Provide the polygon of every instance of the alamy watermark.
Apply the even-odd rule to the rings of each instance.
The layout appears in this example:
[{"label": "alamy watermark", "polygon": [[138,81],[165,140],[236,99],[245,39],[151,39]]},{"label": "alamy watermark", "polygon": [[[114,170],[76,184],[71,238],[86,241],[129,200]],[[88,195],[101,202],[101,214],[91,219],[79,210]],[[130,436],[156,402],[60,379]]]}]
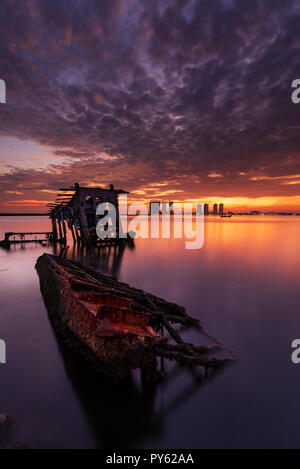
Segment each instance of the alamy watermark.
[{"label": "alamy watermark", "polygon": [[6,102],[6,84],[4,80],[2,79],[0,79],[0,102],[1,104],[5,104]]},{"label": "alamy watermark", "polygon": [[140,203],[134,203],[128,206],[127,201],[127,195],[119,195],[119,213],[113,204],[106,202],[100,203],[97,208],[96,213],[98,220],[96,228],[97,235],[100,239],[117,237],[122,238],[129,236],[136,238],[161,238],[165,239],[176,238],[186,238],[185,248],[190,250],[202,248],[204,243],[204,204],[197,204],[197,208],[195,212],[193,204],[189,203],[180,204],[172,203],[172,207],[167,208],[167,204],[163,203],[160,211],[160,203],[152,203],[150,214],[146,204]]},{"label": "alamy watermark", "polygon": [[[6,84],[4,80],[0,79],[0,102],[1,104],[5,104],[6,102]],[[5,364],[6,362],[6,345],[5,341],[0,339],[0,364]]]},{"label": "alamy watermark", "polygon": [[300,364],[300,339],[294,339],[291,345],[292,349],[294,349],[291,355],[291,360],[293,364]]},{"label": "alamy watermark", "polygon": [[291,95],[291,99],[294,104],[299,104],[300,102],[300,79],[294,79],[291,85],[291,86],[294,90]]},{"label": "alamy watermark", "polygon": [[0,339],[0,364],[5,364],[6,362],[6,345],[5,341]]}]

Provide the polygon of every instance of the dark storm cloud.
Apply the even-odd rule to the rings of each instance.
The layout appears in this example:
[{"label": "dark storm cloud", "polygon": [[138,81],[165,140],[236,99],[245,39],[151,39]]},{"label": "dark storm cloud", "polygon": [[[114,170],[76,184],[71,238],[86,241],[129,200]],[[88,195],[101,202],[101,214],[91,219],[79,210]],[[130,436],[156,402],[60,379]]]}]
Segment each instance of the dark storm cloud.
[{"label": "dark storm cloud", "polygon": [[[3,136],[13,136],[53,147],[55,155],[70,159],[71,164],[56,167],[65,177],[72,174],[88,178],[92,163],[124,184],[131,184],[131,174],[135,175],[136,188],[145,181],[145,166],[149,178],[170,181],[182,175],[208,189],[213,184],[216,191],[229,192],[233,185],[237,194],[257,195],[262,183],[255,177],[266,175],[270,178],[300,173],[299,144],[299,123],[300,108],[291,103],[290,82],[300,74],[300,1],[294,0],[151,0],[94,0],[28,0],[24,2],[3,0],[0,5],[0,76],[7,81],[8,105],[0,108],[1,127],[0,132]],[[268,179],[264,184],[265,192],[278,193],[278,179]],[[3,177],[7,183],[25,175],[17,169]],[[279,187],[281,193],[295,193],[296,185]],[[222,178],[209,178],[211,171],[222,174]],[[119,158],[122,164],[119,174],[115,158]]]}]

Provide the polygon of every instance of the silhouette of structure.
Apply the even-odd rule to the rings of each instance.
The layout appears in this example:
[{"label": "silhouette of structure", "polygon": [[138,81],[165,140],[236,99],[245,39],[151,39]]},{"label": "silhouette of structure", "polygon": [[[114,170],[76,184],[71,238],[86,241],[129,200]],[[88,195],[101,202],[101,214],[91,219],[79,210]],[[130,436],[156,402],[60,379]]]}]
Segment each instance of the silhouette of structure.
[{"label": "silhouette of structure", "polygon": [[160,201],[151,201],[149,204],[149,214],[159,214],[160,212],[160,205],[161,205]]},{"label": "silhouette of structure", "polygon": [[[79,242],[86,244],[101,241],[108,243],[116,243],[120,241],[124,242],[127,238],[119,239],[122,228],[119,224],[119,205],[118,196],[121,194],[128,194],[128,192],[123,190],[115,190],[112,183],[109,189],[85,187],[81,187],[77,182],[74,187],[64,188],[60,189],[61,193],[57,194],[57,198],[55,202],[47,206],[50,208],[49,215],[52,222],[53,236],[53,240],[66,240],[68,227],[73,237],[74,243]],[[110,203],[116,208],[116,232],[113,237],[106,238],[102,240],[97,240],[96,228],[97,222],[106,215],[100,216],[96,215],[97,206],[101,203]]]}]

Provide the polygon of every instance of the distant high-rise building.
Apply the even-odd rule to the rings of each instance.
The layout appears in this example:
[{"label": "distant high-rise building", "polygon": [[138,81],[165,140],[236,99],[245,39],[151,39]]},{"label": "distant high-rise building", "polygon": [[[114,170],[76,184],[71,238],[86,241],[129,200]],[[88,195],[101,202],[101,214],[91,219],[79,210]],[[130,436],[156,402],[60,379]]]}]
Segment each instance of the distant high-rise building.
[{"label": "distant high-rise building", "polygon": [[222,203],[220,204],[219,205],[219,213],[221,216],[224,212],[224,204]]},{"label": "distant high-rise building", "polygon": [[215,203],[213,206],[213,213],[214,215],[218,214],[218,204]]},{"label": "distant high-rise building", "polygon": [[209,213],[209,206],[206,202],[204,205],[204,215],[208,215]]},{"label": "distant high-rise building", "polygon": [[172,215],[174,215],[174,202],[171,202],[170,200],[169,205],[169,213]]},{"label": "distant high-rise building", "polygon": [[168,207],[167,202],[162,202],[161,205],[161,210],[162,214],[167,214],[168,212]]},{"label": "distant high-rise building", "polygon": [[149,204],[149,213],[152,214],[152,213],[155,214],[159,214],[160,212],[160,201],[151,201]]},{"label": "distant high-rise building", "polygon": [[204,213],[204,207],[202,203],[201,204],[197,204],[196,207],[196,214],[199,214],[200,215]]}]

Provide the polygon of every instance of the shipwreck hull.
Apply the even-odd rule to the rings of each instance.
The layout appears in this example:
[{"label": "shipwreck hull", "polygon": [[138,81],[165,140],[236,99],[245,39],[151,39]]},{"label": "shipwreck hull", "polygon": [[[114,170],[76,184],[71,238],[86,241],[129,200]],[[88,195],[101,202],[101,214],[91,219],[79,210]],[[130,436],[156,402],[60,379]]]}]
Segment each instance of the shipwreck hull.
[{"label": "shipwreck hull", "polygon": [[[36,266],[40,279],[41,290],[48,312],[49,317],[56,332],[66,344],[83,357],[98,371],[117,380],[125,378],[131,370],[136,368],[151,369],[155,360],[154,345],[165,339],[160,336],[145,329],[139,329],[139,319],[136,320],[136,325],[130,328],[130,324],[123,326],[124,331],[110,332],[110,324],[105,324],[105,319],[94,313],[86,303],[85,296],[89,293],[80,289],[80,280],[77,275],[81,275],[85,272],[73,264],[71,268],[79,271],[72,274],[65,273],[61,267],[59,259],[45,254],[38,259]],[[101,289],[101,284],[94,283],[94,289]],[[88,283],[81,286],[84,290],[92,284]],[[144,327],[144,318],[142,323]]]},{"label": "shipwreck hull", "polygon": [[[146,380],[152,380],[156,374],[156,357],[163,357],[191,367],[200,366],[206,369],[222,367],[232,362],[232,358],[215,358],[208,355],[226,349],[224,345],[204,329],[198,320],[188,315],[184,308],[138,289],[133,288],[110,277],[94,271],[83,265],[73,261],[45,254],[37,260],[36,268],[39,275],[41,290],[53,328],[66,344],[87,360],[94,369],[116,380],[124,379],[133,369],[141,368]],[[182,327],[193,327],[212,340],[214,344],[202,346],[185,342],[172,324]],[[154,331],[167,331],[168,338]]]}]

